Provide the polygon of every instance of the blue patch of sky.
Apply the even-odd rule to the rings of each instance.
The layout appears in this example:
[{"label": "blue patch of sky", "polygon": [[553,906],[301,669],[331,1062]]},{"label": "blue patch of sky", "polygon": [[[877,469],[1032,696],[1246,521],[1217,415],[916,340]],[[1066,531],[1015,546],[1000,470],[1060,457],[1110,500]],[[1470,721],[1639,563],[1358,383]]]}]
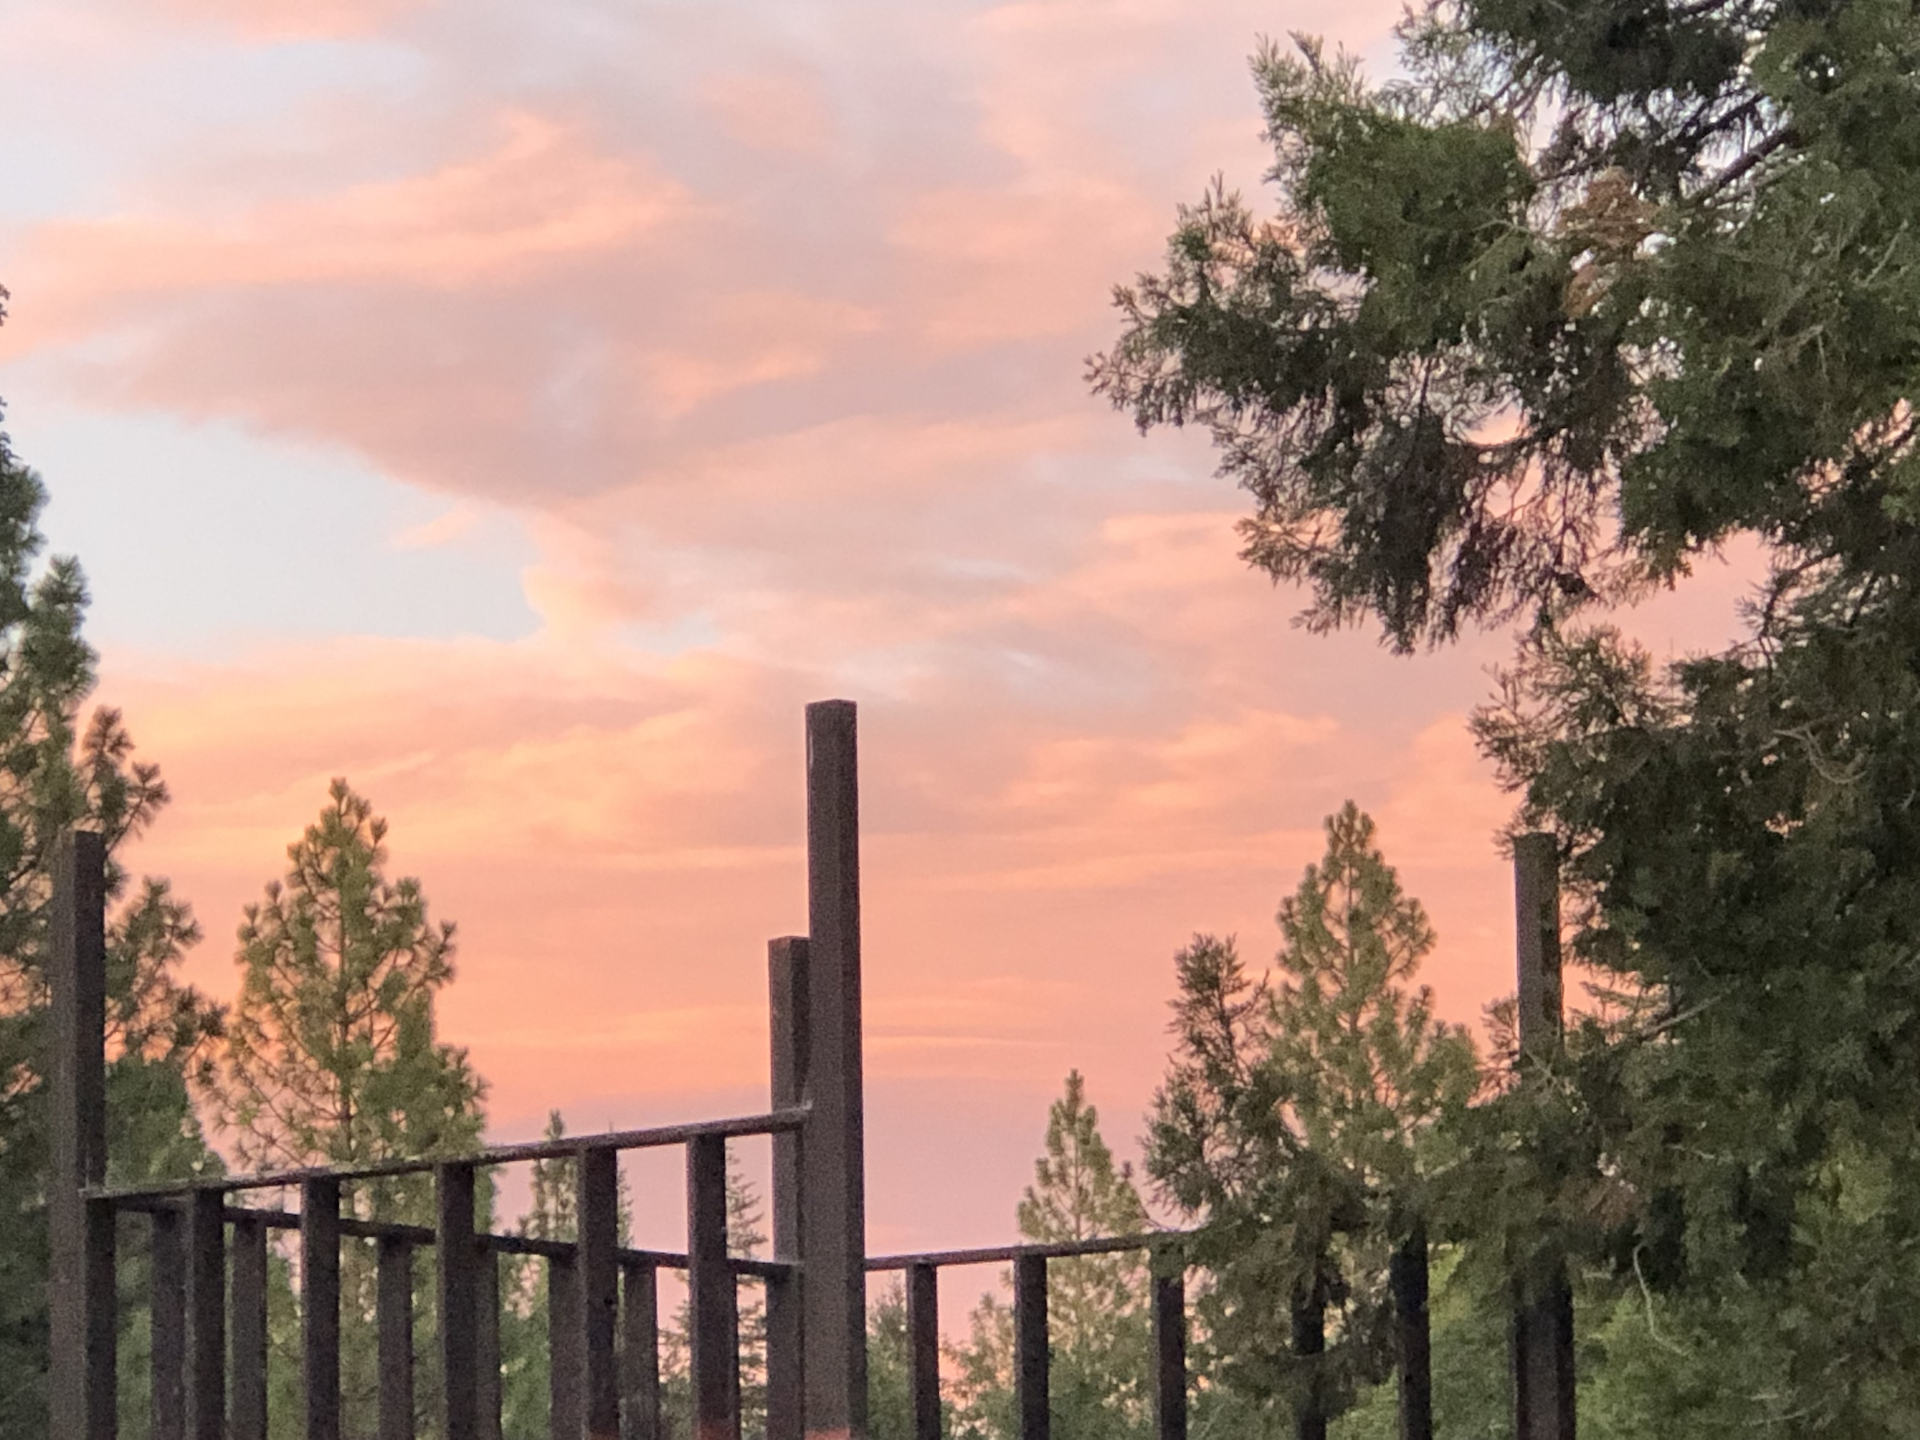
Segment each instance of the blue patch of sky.
[{"label": "blue patch of sky", "polygon": [[125,177],[166,173],[192,152],[197,135],[261,135],[311,102],[349,93],[406,95],[426,73],[421,57],[400,44],[379,38],[275,43],[249,42],[215,26],[150,32],[138,43],[55,46],[4,43],[15,26],[0,22],[0,170],[8,179],[0,198],[0,222],[16,224],[118,209],[126,203]]},{"label": "blue patch of sky", "polygon": [[42,523],[53,551],[79,556],[93,596],[88,633],[99,646],[216,658],[280,638],[362,635],[402,638],[524,638],[539,627],[523,593],[522,574],[535,552],[520,523],[508,512],[488,510],[438,544],[406,546],[404,535],[443,516],[453,505],[379,473],[347,455],[274,442],[226,424],[192,425],[164,415],[88,412],[18,396],[7,421],[18,456],[41,472],[52,498]]}]

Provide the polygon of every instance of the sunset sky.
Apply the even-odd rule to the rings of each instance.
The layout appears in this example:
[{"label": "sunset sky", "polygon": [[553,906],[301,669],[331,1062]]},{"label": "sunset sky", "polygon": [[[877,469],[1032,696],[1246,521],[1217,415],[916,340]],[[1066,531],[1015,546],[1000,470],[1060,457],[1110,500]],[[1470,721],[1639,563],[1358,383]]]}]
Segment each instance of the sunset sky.
[{"label": "sunset sky", "polygon": [[[1237,933],[1250,958],[1271,956],[1274,907],[1320,850],[1322,817],[1351,797],[1378,817],[1385,846],[1441,935],[1429,974],[1445,1015],[1467,1021],[1511,985],[1511,887],[1494,838],[1511,809],[1464,730],[1508,638],[1397,660],[1367,632],[1319,639],[1289,625],[1301,600],[1240,564],[1231,523],[1244,507],[1197,435],[1139,435],[1084,386],[1084,360],[1116,334],[1111,285],[1157,263],[1176,208],[1216,174],[1252,193],[1267,163],[1246,58],[1263,34],[1316,31],[1388,67],[1398,1],[972,0],[12,0],[0,14],[0,278],[14,294],[0,364],[13,443],[52,490],[45,528],[90,574],[103,689],[176,795],[134,860],[191,899],[207,931],[189,977],[229,996],[238,917],[342,774],[390,817],[392,859],[461,930],[459,974],[440,1015],[490,1082],[490,1132],[525,1138],[557,1104],[577,1130],[759,1109],[766,1099],[765,939],[804,930],[801,705],[831,695],[859,701],[864,788],[870,1245],[875,1251],[1008,1240],[1051,1099],[1078,1066],[1115,1145],[1131,1155],[1165,1057],[1172,954],[1197,930]],[[1663,651],[1721,636],[1742,586],[1715,567],[1639,621]]]}]

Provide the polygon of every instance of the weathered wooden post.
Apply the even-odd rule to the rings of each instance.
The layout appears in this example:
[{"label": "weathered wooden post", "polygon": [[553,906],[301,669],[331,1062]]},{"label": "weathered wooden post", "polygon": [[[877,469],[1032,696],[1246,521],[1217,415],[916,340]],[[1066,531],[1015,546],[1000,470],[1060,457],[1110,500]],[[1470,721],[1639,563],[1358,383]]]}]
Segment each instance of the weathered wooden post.
[{"label": "weathered wooden post", "polygon": [[1157,1440],[1187,1440],[1188,1428],[1187,1322],[1185,1308],[1184,1264],[1179,1258],[1167,1260],[1155,1255],[1151,1282],[1151,1322],[1154,1358],[1153,1386],[1154,1432]]},{"label": "weathered wooden post", "polygon": [[[1528,1273],[1517,1277],[1511,1336],[1511,1361],[1515,1440],[1575,1440],[1575,1382],[1572,1295],[1564,1265],[1554,1264],[1544,1280]],[[1518,1036],[1522,1073],[1542,1073],[1551,1066],[1562,1045],[1562,988],[1558,895],[1558,850],[1552,834],[1534,833],[1516,837],[1514,844],[1518,989]]]},{"label": "weathered wooden post", "polygon": [[937,1268],[932,1264],[909,1264],[905,1276],[906,1322],[909,1350],[909,1395],[911,1418],[911,1440],[941,1440],[941,1411],[939,1365],[938,1292]]},{"label": "weathered wooden post", "polygon": [[[771,1106],[776,1110],[796,1107],[804,1101],[803,1079],[807,1062],[808,943],[805,937],[782,937],[769,942],[769,1021],[771,1045]],[[797,1270],[769,1279],[766,1286],[766,1440],[803,1440],[805,1398],[802,1282]],[[772,1137],[771,1225],[774,1260],[797,1266],[801,1256],[802,1136],[788,1130]]]},{"label": "weathered wooden post", "polygon": [[302,1346],[306,1419],[305,1440],[341,1440],[340,1293],[340,1182],[334,1175],[316,1175],[302,1181],[300,1229]]},{"label": "weathered wooden post", "polygon": [[1044,1255],[1020,1254],[1014,1259],[1013,1338],[1013,1373],[1018,1440],[1050,1440],[1050,1355],[1047,1260]]},{"label": "weathered wooden post", "polygon": [[549,1382],[549,1435],[552,1440],[580,1440],[584,1419],[581,1403],[584,1329],[581,1277],[577,1256],[552,1256],[547,1259]]},{"label": "weathered wooden post", "polygon": [[624,1398],[622,1440],[662,1440],[658,1338],[657,1268],[652,1262],[641,1260],[622,1260],[621,1268],[623,1346],[620,1373]]},{"label": "weathered wooden post", "polygon": [[740,1421],[736,1282],[727,1251],[726,1148],[721,1136],[700,1135],[687,1144],[689,1340],[694,1440],[740,1440]]},{"label": "weathered wooden post", "polygon": [[70,830],[59,837],[55,846],[48,980],[51,993],[51,1053],[48,1059],[52,1136],[52,1171],[48,1200],[51,1348],[48,1397],[51,1440],[113,1440],[116,1430],[116,1374],[115,1215],[111,1203],[85,1198],[84,1189],[104,1182],[106,1170],[105,1052],[105,843],[98,833]]},{"label": "weathered wooden post", "polygon": [[268,1230],[258,1217],[235,1220],[232,1229],[229,1326],[232,1359],[231,1440],[267,1440],[269,1331],[268,1324]]},{"label": "weathered wooden post", "polygon": [[437,1232],[435,1237],[438,1323],[441,1370],[442,1435],[445,1440],[468,1440],[479,1435],[479,1386],[474,1382],[480,1350],[477,1320],[480,1256],[475,1234],[476,1167],[469,1163],[449,1162],[436,1167]]},{"label": "weathered wooden post", "polygon": [[618,1226],[618,1152],[610,1149],[592,1149],[582,1152],[579,1163],[579,1252],[585,1432],[588,1440],[619,1440],[620,1380],[616,1347],[619,1295]]},{"label": "weathered wooden post", "polygon": [[181,1213],[177,1205],[166,1202],[149,1214],[150,1310],[150,1390],[151,1440],[185,1440],[186,1251]]},{"label": "weathered wooden post", "polygon": [[376,1316],[379,1369],[378,1410],[378,1440],[415,1440],[415,1361],[413,1345],[413,1241],[386,1235],[377,1242]]},{"label": "weathered wooden post", "polygon": [[807,1041],[802,1092],[811,1109],[800,1149],[805,1199],[800,1216],[803,1277],[805,1429],[808,1440],[866,1440],[867,1398],[858,790],[855,705],[832,699],[808,705],[806,712],[809,906]]}]

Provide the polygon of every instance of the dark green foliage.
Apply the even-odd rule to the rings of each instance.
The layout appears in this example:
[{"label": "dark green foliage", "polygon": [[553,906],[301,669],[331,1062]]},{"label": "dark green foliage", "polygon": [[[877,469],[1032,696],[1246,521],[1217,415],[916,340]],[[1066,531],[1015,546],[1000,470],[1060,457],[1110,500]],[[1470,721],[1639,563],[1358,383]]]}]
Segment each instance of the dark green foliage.
[{"label": "dark green foliage", "polygon": [[[1150,1340],[1145,1253],[1137,1251],[1050,1261],[1048,1267],[1053,1434],[1061,1440],[1122,1440],[1149,1435]],[[1022,1240],[1042,1243],[1144,1234],[1150,1226],[1129,1167],[1116,1161],[1101,1134],[1097,1109],[1086,1101],[1084,1080],[1076,1070],[1068,1075],[1063,1095],[1050,1106],[1044,1149],[1015,1215]],[[948,1432],[962,1440],[1005,1440],[1017,1433],[1013,1389],[1013,1328],[1011,1310],[998,1297],[986,1296],[974,1312],[968,1341],[947,1352],[955,1370],[954,1399]]]},{"label": "dark green foliage", "polygon": [[1091,364],[1093,383],[1144,425],[1205,423],[1256,506],[1243,531],[1249,560],[1312,589],[1311,622],[1329,626],[1376,614],[1397,646],[1451,636],[1464,621],[1629,594],[1639,582],[1673,576],[1702,548],[1744,529],[1806,557],[1891,573],[1912,526],[1911,382],[1920,347],[1920,114],[1913,83],[1920,33],[1906,0],[1799,6],[1716,0],[1686,7],[1625,0],[1571,6],[1493,0],[1432,7],[1405,26],[1410,80],[1371,88],[1348,59],[1267,47],[1254,61],[1277,159],[1281,217],[1267,222],[1219,190],[1181,216],[1164,271],[1117,291],[1126,324],[1120,342]]},{"label": "dark green foliage", "polygon": [[[58,835],[73,824],[99,829],[109,845],[109,1172],[115,1182],[181,1177],[218,1164],[205,1145],[186,1095],[185,1073],[199,1064],[220,1016],[199,994],[175,979],[179,957],[199,936],[191,914],[161,880],[135,885],[114,852],[152,823],[168,796],[156,765],[134,759],[132,742],[118,712],[104,707],[83,718],[83,706],[95,683],[96,656],[80,633],[88,596],[79,565],[65,556],[39,564],[44,486],[0,434],[0,1437],[38,1437],[45,1434],[46,1280],[44,1189],[50,1156],[43,1060],[47,998],[44,975],[51,851]],[[138,1286],[137,1261],[127,1262],[122,1283]]]},{"label": "dark green foliage", "polygon": [[[1177,957],[1176,1044],[1167,1080],[1156,1099],[1147,1145],[1147,1168],[1169,1202],[1198,1229],[1188,1245],[1209,1276],[1196,1304],[1208,1377],[1252,1406],[1339,1414],[1393,1368],[1387,1264],[1393,1248],[1430,1219],[1429,1176],[1440,1161],[1435,1126],[1463,1111],[1480,1078],[1472,1047],[1463,1032],[1432,1019],[1430,993],[1412,981],[1435,936],[1419,903],[1404,894],[1376,845],[1373,822],[1350,803],[1327,822],[1328,852],[1280,909],[1279,984],[1248,973],[1232,942],[1201,936]],[[1327,1349],[1311,1359],[1294,1354],[1289,1340],[1301,1315],[1324,1316]]]},{"label": "dark green foliage", "polygon": [[[484,1086],[462,1049],[437,1039],[434,998],[452,978],[453,925],[431,922],[416,879],[387,880],[386,822],[342,780],[335,780],[319,818],[288,849],[289,872],[246,910],[238,935],[242,985],[206,1089],[240,1163],[252,1170],[363,1163],[382,1159],[461,1154],[479,1146]],[[344,1244],[341,1265],[343,1415],[350,1431],[370,1431],[377,1395],[374,1256],[370,1244]],[[364,1218],[433,1224],[432,1177],[416,1175],[350,1183],[343,1191],[342,1211]],[[414,1268],[417,1354],[432,1355],[433,1278],[430,1253],[421,1253]],[[276,1374],[298,1374],[297,1315],[290,1310],[270,1332]],[[423,1417],[436,1410],[438,1372],[423,1365],[415,1396]],[[491,1172],[479,1195],[479,1225],[492,1223]],[[280,1408],[274,1430],[298,1422],[298,1409]]]},{"label": "dark green foliage", "polygon": [[[1456,1138],[1472,1159],[1443,1207],[1487,1274],[1567,1250],[1612,1283],[1592,1374],[1594,1428],[1655,1425],[1700,1434],[1913,1434],[1920,1332],[1910,1260],[1919,1238],[1920,836],[1920,503],[1914,396],[1920,373],[1920,15],[1907,0],[1463,1],[1416,13],[1404,28],[1408,79],[1373,88],[1346,61],[1265,51],[1255,62],[1276,147],[1281,218],[1269,224],[1221,193],[1182,216],[1165,271],[1119,293],[1126,328],[1092,379],[1142,423],[1206,423],[1256,504],[1245,530],[1249,560],[1312,589],[1309,621],[1326,626],[1376,615],[1394,646],[1448,638],[1464,623],[1525,614],[1530,634],[1477,733],[1524,800],[1519,824],[1558,835],[1579,956],[1607,1002],[1573,1030],[1567,1054],[1476,1110]],[[1773,570],[1739,645],[1660,668],[1591,610],[1631,598],[1737,535],[1760,547]]]}]

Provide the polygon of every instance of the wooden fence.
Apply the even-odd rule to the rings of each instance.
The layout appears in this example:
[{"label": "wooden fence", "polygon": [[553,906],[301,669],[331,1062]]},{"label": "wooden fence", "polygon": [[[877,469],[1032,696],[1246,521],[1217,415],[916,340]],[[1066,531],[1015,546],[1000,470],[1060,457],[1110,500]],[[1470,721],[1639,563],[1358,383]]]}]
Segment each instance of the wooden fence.
[{"label": "wooden fence", "polygon": [[[501,1257],[535,1255],[547,1265],[551,1388],[548,1431],[555,1440],[662,1440],[657,1277],[662,1267],[684,1272],[689,1301],[692,1440],[739,1440],[741,1421],[737,1285],[756,1277],[766,1291],[766,1440],[862,1440],[866,1435],[866,1274],[904,1272],[913,1440],[940,1440],[938,1270],[995,1261],[1013,1266],[1014,1378],[1019,1440],[1049,1437],[1048,1261],[1062,1257],[1152,1249],[1153,1419],[1159,1440],[1186,1440],[1189,1390],[1184,1282],[1176,1237],[1156,1236],[882,1257],[865,1255],[858,805],[854,705],[830,700],[806,707],[809,934],[770,942],[771,1097],[763,1115],[487,1148],[468,1155],[120,1188],[106,1186],[104,848],[98,834],[71,832],[56,854],[50,970],[54,1157],[49,1197],[52,1346],[48,1381],[52,1440],[116,1440],[121,1319],[115,1264],[123,1229],[146,1242],[151,1272],[150,1440],[264,1440],[268,1432],[268,1256],[273,1232],[298,1234],[303,1416],[305,1440],[342,1440],[340,1252],[349,1238],[375,1242],[378,1440],[413,1440],[416,1431],[414,1267],[420,1249],[435,1253],[439,1434],[447,1440],[501,1440]],[[1571,1310],[1564,1283],[1544,1300],[1516,1303],[1512,1347],[1516,1440],[1573,1440]],[[1516,851],[1522,1048],[1558,1044],[1558,906],[1551,838],[1524,836]],[[571,1158],[578,1180],[576,1242],[477,1231],[478,1175],[491,1166]],[[617,1243],[619,1152],[667,1146],[685,1152],[687,1248],[669,1254]],[[727,1254],[726,1142],[756,1134],[772,1137],[772,1260]],[[1426,1374],[1425,1249],[1399,1273],[1403,1440],[1432,1440]],[[432,1175],[437,1222],[431,1227],[359,1219],[341,1205],[354,1183],[407,1174]],[[299,1192],[297,1212],[244,1204],[261,1190]],[[1325,1419],[1301,1416],[1299,1440],[1323,1440]],[[1296,1327],[1295,1348],[1312,1350],[1314,1336]]]}]

